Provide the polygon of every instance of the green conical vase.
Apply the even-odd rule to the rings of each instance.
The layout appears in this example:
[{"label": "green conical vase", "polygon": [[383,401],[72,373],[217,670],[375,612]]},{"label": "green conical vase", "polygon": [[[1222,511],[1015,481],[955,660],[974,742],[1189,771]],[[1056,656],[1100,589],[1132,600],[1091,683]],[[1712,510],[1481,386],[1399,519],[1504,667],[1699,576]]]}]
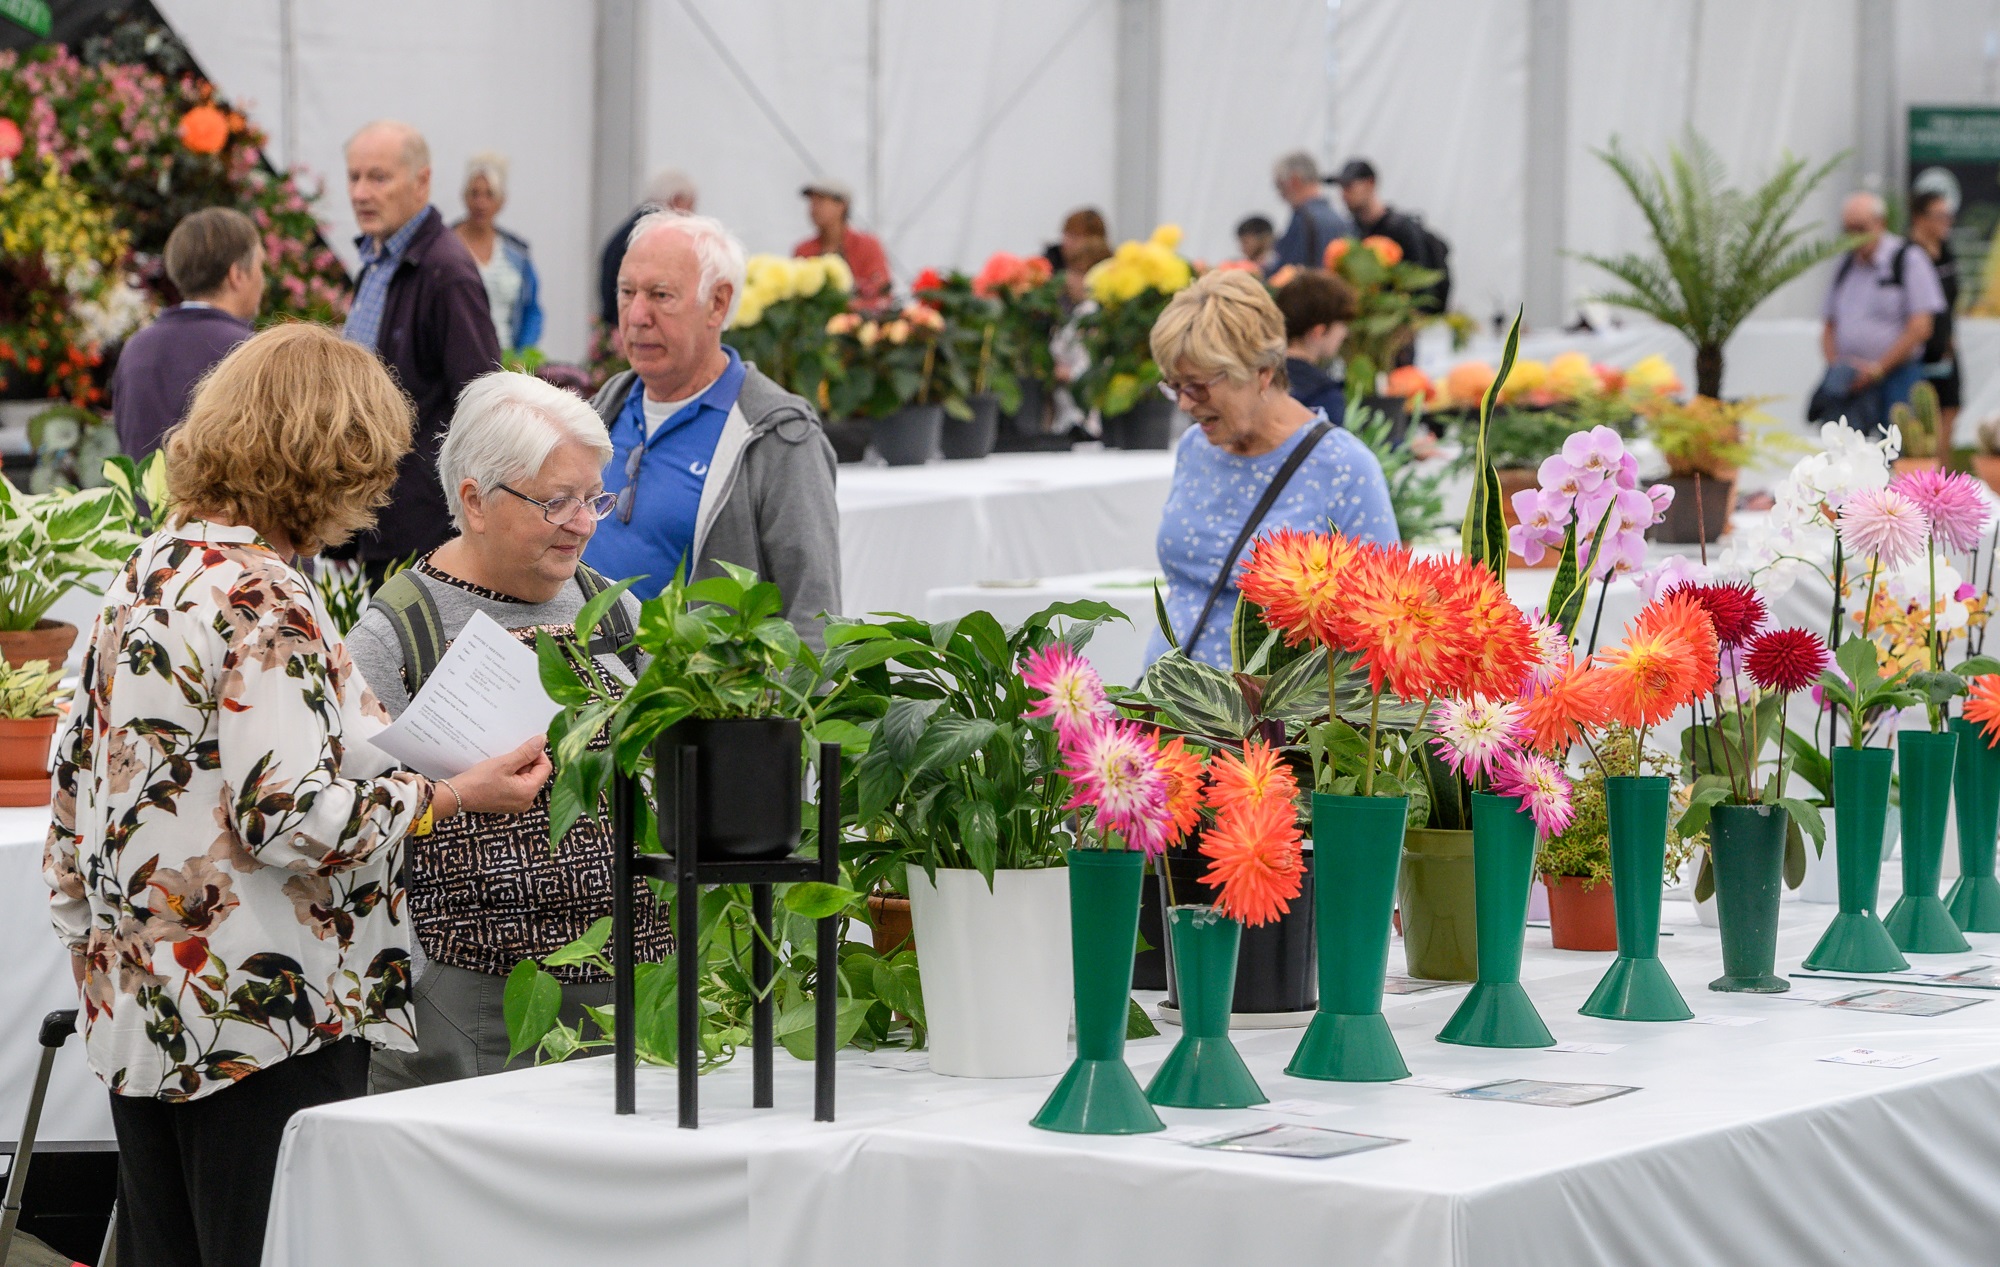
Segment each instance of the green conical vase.
[{"label": "green conical vase", "polygon": [[1961,931],[1985,933],[2000,932],[2000,878],[1996,878],[1996,831],[2000,831],[2000,748],[1989,745],[1979,726],[1962,718],[1951,719],[1949,726],[1958,739],[1955,773],[1956,822],[1961,874],[1946,897],[1946,906]]},{"label": "green conical vase", "polygon": [[1777,806],[1720,804],[1712,809],[1709,831],[1724,975],[1710,982],[1708,989],[1721,992],[1781,993],[1790,990],[1789,980],[1774,973],[1783,879],[1783,865],[1790,820],[1789,812]]},{"label": "green conical vase", "polygon": [[1319,984],[1318,1007],[1286,1071],[1291,1076],[1317,1080],[1368,1082],[1396,1081],[1410,1075],[1381,1008],[1391,929],[1392,907],[1407,815],[1407,798],[1313,794],[1313,872]]},{"label": "green conical vase", "polygon": [[1604,781],[1619,954],[1582,1008],[1581,1014],[1608,1019],[1659,1022],[1687,1020],[1693,1015],[1659,958],[1658,949],[1670,780],[1663,776],[1613,776]]},{"label": "green conical vase", "polygon": [[1951,800],[1958,736],[1950,731],[1903,730],[1898,733],[1898,755],[1902,778],[1902,893],[1883,922],[1897,948],[1906,953],[1961,953],[1971,948],[1939,895],[1946,814]]},{"label": "green conical vase", "polygon": [[1476,898],[1477,981],[1438,1035],[1438,1041],[1462,1045],[1503,1048],[1532,1048],[1553,1046],[1555,1041],[1519,981],[1537,832],[1519,797],[1472,793]]},{"label": "green conical vase", "polygon": [[1183,1034],[1146,1088],[1147,1098],[1155,1105],[1182,1108],[1242,1108],[1269,1102],[1228,1036],[1242,925],[1207,906],[1182,906],[1169,909],[1168,918]]},{"label": "green conical vase", "polygon": [[1839,899],[1839,911],[1803,965],[1808,970],[1839,972],[1885,972],[1906,970],[1908,964],[1874,911],[1879,892],[1883,834],[1893,754],[1889,748],[1837,746],[1832,755]]},{"label": "green conical vase", "polygon": [[1124,1054],[1145,856],[1136,851],[1073,850],[1068,853],[1077,1057],[1030,1124],[1038,1128],[1069,1133],[1121,1135],[1155,1132],[1166,1129],[1124,1059]]}]

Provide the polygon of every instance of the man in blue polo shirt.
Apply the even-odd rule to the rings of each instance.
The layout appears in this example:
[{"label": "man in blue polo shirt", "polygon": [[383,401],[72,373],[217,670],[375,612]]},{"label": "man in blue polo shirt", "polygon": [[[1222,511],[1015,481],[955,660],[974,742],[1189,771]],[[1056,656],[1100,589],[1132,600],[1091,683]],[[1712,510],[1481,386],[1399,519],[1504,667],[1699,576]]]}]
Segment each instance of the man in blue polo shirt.
[{"label": "man in blue polo shirt", "polygon": [[619,500],[586,549],[586,562],[613,580],[644,577],[631,591],[642,599],[653,597],[684,567],[690,581],[720,574],[722,561],[748,567],[780,587],[787,617],[815,642],[821,614],[839,612],[838,518],[834,500],[835,455],[811,406],[745,363],[720,340],[744,283],[743,247],[714,219],[662,211],[643,217],[634,228],[618,277],[619,336],[634,370],[613,377],[592,402],[610,432],[615,454],[605,473],[605,486]]}]

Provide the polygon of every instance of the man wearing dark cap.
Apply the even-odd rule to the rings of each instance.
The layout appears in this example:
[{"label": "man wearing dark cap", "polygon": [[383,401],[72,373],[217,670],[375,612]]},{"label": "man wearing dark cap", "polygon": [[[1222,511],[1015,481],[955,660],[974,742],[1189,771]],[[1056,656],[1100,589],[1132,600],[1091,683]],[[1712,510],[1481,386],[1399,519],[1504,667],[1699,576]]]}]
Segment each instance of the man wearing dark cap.
[{"label": "man wearing dark cap", "polygon": [[[1343,202],[1354,219],[1359,237],[1381,236],[1397,242],[1406,261],[1441,271],[1446,271],[1445,253],[1449,249],[1414,216],[1395,210],[1382,201],[1378,192],[1376,171],[1368,160],[1358,158],[1349,161],[1333,179],[1341,188]],[[1449,298],[1449,276],[1427,292],[1435,301],[1435,310],[1441,311]]]},{"label": "man wearing dark cap", "polygon": [[801,193],[808,201],[808,213],[817,233],[794,247],[794,257],[805,258],[832,252],[843,257],[853,275],[856,306],[866,309],[884,306],[888,301],[892,283],[884,249],[877,238],[850,226],[848,219],[853,195],[845,183],[830,179],[816,179],[801,188]]}]

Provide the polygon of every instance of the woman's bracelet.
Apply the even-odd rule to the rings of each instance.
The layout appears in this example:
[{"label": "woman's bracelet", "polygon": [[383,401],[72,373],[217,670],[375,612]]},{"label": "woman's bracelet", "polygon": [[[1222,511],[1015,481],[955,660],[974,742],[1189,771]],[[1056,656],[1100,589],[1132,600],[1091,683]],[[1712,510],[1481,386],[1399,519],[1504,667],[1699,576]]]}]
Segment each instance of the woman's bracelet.
[{"label": "woman's bracelet", "polygon": [[448,779],[438,779],[437,783],[452,792],[454,798],[453,817],[464,810],[462,796],[455,787]]}]

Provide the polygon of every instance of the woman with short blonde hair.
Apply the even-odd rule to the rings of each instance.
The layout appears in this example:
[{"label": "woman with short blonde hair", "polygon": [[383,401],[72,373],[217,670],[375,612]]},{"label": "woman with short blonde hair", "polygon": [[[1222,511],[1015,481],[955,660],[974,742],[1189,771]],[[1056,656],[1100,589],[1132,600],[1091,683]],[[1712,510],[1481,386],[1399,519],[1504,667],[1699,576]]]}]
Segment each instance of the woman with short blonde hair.
[{"label": "woman with short blonde hair", "polygon": [[[1166,612],[1182,654],[1220,667],[1231,668],[1228,634],[1237,600],[1236,569],[1253,539],[1280,527],[1314,531],[1336,530],[1351,538],[1390,544],[1398,540],[1395,516],[1379,463],[1367,447],[1323,413],[1300,404],[1287,391],[1284,318],[1264,283],[1246,270],[1215,270],[1175,294],[1151,331],[1150,348],[1162,375],[1160,389],[1194,420],[1177,447],[1174,475],[1155,545],[1168,585]],[[1149,646],[1148,662],[1167,652],[1167,638],[1156,631]]]},{"label": "woman with short blonde hair", "polygon": [[141,542],[104,598],[70,717],[57,739],[52,820],[44,861],[56,931],[73,953],[89,1063],[109,1085],[120,1154],[119,1232],[122,1260],[215,1267],[257,1264],[280,1140],[292,1112],[363,1092],[372,1045],[413,1047],[408,938],[400,876],[405,843],[464,810],[515,814],[531,804],[550,771],[540,738],[446,780],[398,771],[368,740],[387,724],[298,561],[372,524],[410,444],[412,407],[371,353],[316,325],[278,326],[239,345],[204,380],[168,447],[169,523]]}]

